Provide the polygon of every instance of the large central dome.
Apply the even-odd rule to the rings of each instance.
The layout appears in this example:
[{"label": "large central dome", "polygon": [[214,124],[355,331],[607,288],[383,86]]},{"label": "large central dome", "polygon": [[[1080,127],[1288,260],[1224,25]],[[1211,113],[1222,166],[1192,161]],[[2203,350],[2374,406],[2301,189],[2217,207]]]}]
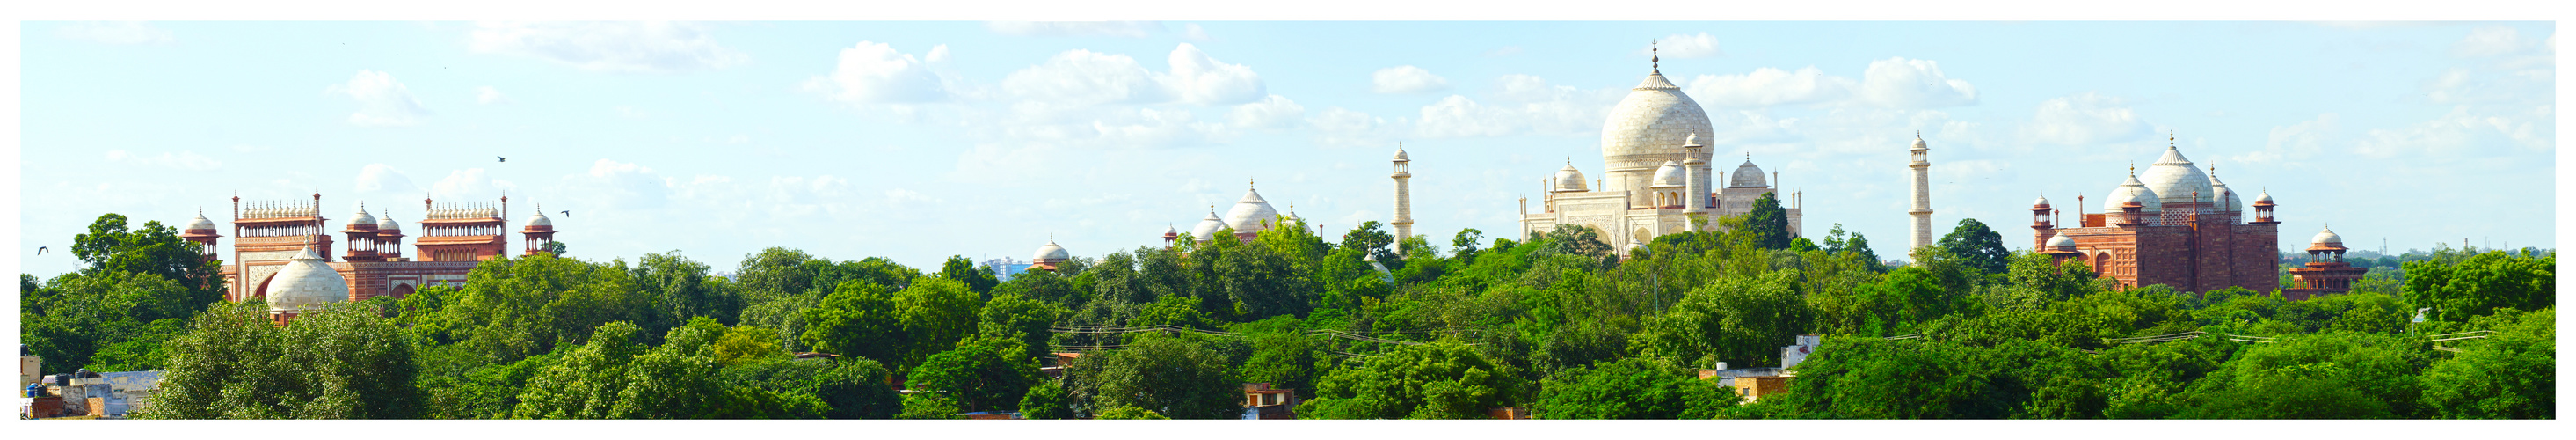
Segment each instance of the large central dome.
[{"label": "large central dome", "polygon": [[1601,145],[1607,171],[1613,173],[1625,171],[1648,172],[1662,162],[1678,158],[1688,137],[1696,133],[1702,138],[1713,138],[1710,119],[1698,104],[1658,72],[1650,75],[1615,106],[1603,125]]}]

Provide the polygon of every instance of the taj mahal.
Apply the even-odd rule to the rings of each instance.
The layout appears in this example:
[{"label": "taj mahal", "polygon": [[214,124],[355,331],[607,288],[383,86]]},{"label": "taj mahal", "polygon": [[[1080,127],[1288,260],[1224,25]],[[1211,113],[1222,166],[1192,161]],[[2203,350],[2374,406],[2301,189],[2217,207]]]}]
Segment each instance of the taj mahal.
[{"label": "taj mahal", "polygon": [[[1661,235],[1707,228],[1717,217],[1747,214],[1764,194],[1774,194],[1784,205],[1790,235],[1800,234],[1802,215],[1799,193],[1776,194],[1777,172],[1768,177],[1749,157],[1728,176],[1713,172],[1711,156],[1700,140],[1712,135],[1711,121],[1701,106],[1660,73],[1659,56],[1649,75],[1611,110],[1601,129],[1602,177],[1591,181],[1569,158],[1564,167],[1541,181],[1542,204],[1534,212],[1525,197],[1520,202],[1521,237],[1544,234],[1562,225],[1580,225],[1600,231],[1602,240],[1616,249],[1635,248]],[[1711,186],[1714,181],[1728,182],[1722,189]]]}]

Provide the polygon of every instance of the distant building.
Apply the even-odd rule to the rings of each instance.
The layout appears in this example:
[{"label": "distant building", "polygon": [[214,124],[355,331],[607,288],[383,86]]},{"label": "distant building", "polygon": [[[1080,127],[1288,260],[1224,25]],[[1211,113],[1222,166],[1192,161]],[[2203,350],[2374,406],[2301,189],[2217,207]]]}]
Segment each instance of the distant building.
[{"label": "distant building", "polygon": [[[426,198],[413,253],[406,257],[402,244],[406,234],[388,211],[382,219],[365,211],[363,203],[339,232],[348,244],[335,258],[334,233],[325,227],[330,220],[321,216],[321,194],[314,193],[311,200],[244,201],[234,196],[233,244],[230,258],[223,258],[215,223],[200,213],[179,236],[199,245],[203,259],[227,261],[219,270],[228,287],[227,301],[266,298],[279,321],[326,303],[360,301],[381,296],[404,297],[424,286],[462,284],[471,270],[482,261],[506,257],[509,241],[505,219],[508,197],[502,197],[497,204],[440,204]],[[523,256],[545,251],[553,242],[554,228],[540,207],[521,227]]]},{"label": "distant building", "polygon": [[[1568,160],[1565,166],[1541,181],[1541,210],[1531,211],[1523,197],[1518,218],[1523,237],[1544,234],[1562,225],[1582,225],[1599,231],[1599,240],[1622,252],[1651,241],[1656,236],[1699,229],[1693,222],[1711,222],[1719,217],[1748,214],[1762,195],[1771,193],[1784,208],[1789,235],[1798,237],[1802,230],[1802,208],[1797,192],[1778,192],[1778,173],[1768,176],[1748,158],[1728,176],[1715,171],[1713,156],[1699,141],[1713,137],[1710,119],[1703,108],[1661,74],[1658,65],[1611,110],[1601,129],[1602,179],[1590,180]],[[1399,156],[1399,177],[1410,177],[1401,171],[1404,157]],[[1728,182],[1724,189],[1713,186],[1718,181]]]},{"label": "distant building", "polygon": [[2302,300],[2318,295],[2337,294],[2349,291],[2354,283],[2363,278],[2369,268],[2354,266],[2343,261],[2343,255],[2346,250],[2339,235],[2328,227],[2312,238],[2312,245],[2305,250],[2310,256],[2307,262],[2300,266],[2289,270],[2296,287],[2283,290],[2283,297],[2293,300]]},{"label": "distant building", "polygon": [[[2101,277],[2114,279],[2123,288],[2163,284],[2185,292],[2205,292],[2234,286],[2265,293],[2279,288],[2277,256],[2277,220],[2273,217],[2274,202],[2267,192],[2253,199],[2250,223],[2243,209],[2245,200],[2216,177],[2214,167],[2206,174],[2172,146],[2143,174],[2133,172],[2101,202],[2103,213],[2079,213],[2079,225],[2065,225],[2055,220],[2056,211],[2044,196],[2033,203],[2035,242],[2039,253],[2052,255],[2060,261],[2072,259],[2085,262]],[[2079,209],[2085,204],[2079,195]]]},{"label": "distant building", "polygon": [[986,269],[996,275],[998,281],[1007,281],[1013,276],[1025,272],[1035,264],[1021,261],[1005,256],[1000,258],[986,259],[979,264]]},{"label": "distant building", "polygon": [[1294,408],[1302,402],[1291,389],[1280,389],[1272,388],[1270,383],[1244,383],[1245,407],[1242,419],[1248,420],[1274,420],[1295,419]]},{"label": "distant building", "polygon": [[157,388],[164,372],[149,371],[98,373],[82,370],[77,372],[47,376],[44,381],[24,387],[29,404],[22,409],[22,416],[28,418],[85,417],[104,418],[120,418],[147,405],[152,394]]}]

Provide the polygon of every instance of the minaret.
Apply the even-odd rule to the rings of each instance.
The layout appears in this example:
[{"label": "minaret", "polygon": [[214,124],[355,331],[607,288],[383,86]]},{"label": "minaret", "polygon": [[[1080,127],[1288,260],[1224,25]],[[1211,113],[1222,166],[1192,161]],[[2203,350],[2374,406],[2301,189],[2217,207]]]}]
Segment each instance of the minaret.
[{"label": "minaret", "polygon": [[1412,229],[1413,221],[1410,215],[1409,190],[1409,180],[1411,176],[1408,171],[1409,158],[1399,142],[1397,153],[1392,158],[1393,170],[1391,176],[1394,182],[1394,215],[1390,224],[1394,227],[1395,238],[1399,241],[1412,237]]},{"label": "minaret", "polygon": [[1908,212],[1912,217],[1912,241],[1909,249],[1921,248],[1934,244],[1932,237],[1930,216],[1933,212],[1928,199],[1928,145],[1920,138],[1919,133],[1910,150],[1912,159],[1910,166],[1913,178],[1912,195],[1912,209]]}]

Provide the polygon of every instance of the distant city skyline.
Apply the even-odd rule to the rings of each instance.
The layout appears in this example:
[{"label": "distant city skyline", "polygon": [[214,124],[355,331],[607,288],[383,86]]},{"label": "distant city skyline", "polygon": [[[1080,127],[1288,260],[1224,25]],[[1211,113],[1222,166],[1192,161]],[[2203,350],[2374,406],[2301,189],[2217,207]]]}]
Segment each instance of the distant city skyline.
[{"label": "distant city skyline", "polygon": [[201,208],[230,235],[229,200],[307,199],[318,188],[335,231],[364,201],[370,213],[416,225],[424,195],[451,202],[510,196],[511,230],[542,202],[573,257],[603,260],[676,250],[725,272],[758,249],[779,245],[838,260],[879,256],[934,269],[945,256],[1024,259],[1052,237],[1078,257],[1157,245],[1167,225],[1187,231],[1213,205],[1230,205],[1255,178],[1271,203],[1323,225],[1330,240],[1363,221],[1390,221],[1396,141],[1409,152],[1414,228],[1443,249],[1461,227],[1515,240],[1517,202],[1566,161],[1598,177],[1602,118],[1649,71],[1648,41],[1661,41],[1661,70],[1712,116],[1711,153],[1723,169],[1745,155],[1805,197],[1805,236],[1819,238],[1836,225],[1869,236],[1878,255],[1903,259],[1908,231],[1907,148],[1918,131],[1930,146],[1934,239],[1965,217],[1988,223],[2015,249],[2030,246],[2029,202],[2044,193],[2074,220],[2078,194],[2092,213],[2133,162],[2143,171],[2169,142],[2246,197],[2268,191],[2279,203],[2281,251],[2295,251],[2329,222],[2358,251],[2429,249],[2437,243],[2555,247],[2555,26],[2550,22],[1170,22],[741,22],[695,23],[309,22],[21,23],[20,271],[45,277],[78,268],[69,241],[104,212],[180,227]]}]

